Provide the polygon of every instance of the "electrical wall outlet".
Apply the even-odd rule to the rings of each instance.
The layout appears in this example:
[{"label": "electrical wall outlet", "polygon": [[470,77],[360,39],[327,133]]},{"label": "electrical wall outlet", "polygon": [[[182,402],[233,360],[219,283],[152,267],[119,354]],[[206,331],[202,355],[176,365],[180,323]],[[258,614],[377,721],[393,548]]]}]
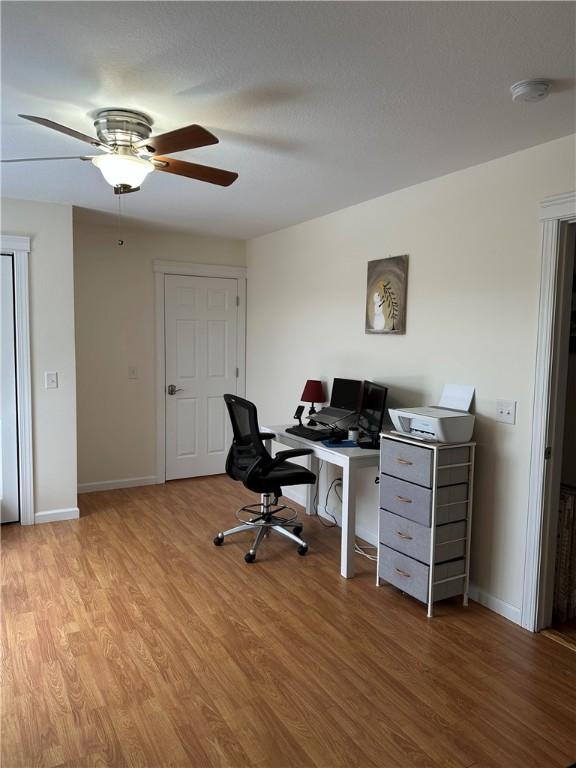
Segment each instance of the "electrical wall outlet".
[{"label": "electrical wall outlet", "polygon": [[511,424],[516,424],[516,412],[517,402],[510,400],[502,400],[500,399],[496,401],[496,421]]},{"label": "electrical wall outlet", "polygon": [[46,389],[58,388],[58,372],[45,372],[45,383],[44,385]]}]

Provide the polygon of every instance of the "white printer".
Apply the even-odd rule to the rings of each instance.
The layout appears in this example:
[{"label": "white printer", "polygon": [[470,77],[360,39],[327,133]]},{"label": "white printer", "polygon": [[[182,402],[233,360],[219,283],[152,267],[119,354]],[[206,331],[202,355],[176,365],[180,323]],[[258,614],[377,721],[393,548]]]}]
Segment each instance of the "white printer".
[{"label": "white printer", "polygon": [[389,409],[389,413],[396,431],[401,434],[409,435],[414,438],[435,442],[450,443],[468,442],[471,438],[474,425],[475,415],[468,413],[476,389],[472,386],[447,384],[444,388],[439,404],[435,406],[417,408]]}]

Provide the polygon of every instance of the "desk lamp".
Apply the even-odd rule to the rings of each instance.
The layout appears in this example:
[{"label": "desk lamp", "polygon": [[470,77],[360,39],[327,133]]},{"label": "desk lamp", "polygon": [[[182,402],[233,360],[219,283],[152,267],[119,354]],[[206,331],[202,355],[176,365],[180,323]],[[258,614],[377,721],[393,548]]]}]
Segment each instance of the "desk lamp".
[{"label": "desk lamp", "polygon": [[301,401],[304,402],[311,403],[308,415],[310,425],[314,425],[312,418],[316,412],[315,403],[322,403],[326,402],[326,398],[323,383],[318,380],[307,380],[304,390],[301,397]]}]

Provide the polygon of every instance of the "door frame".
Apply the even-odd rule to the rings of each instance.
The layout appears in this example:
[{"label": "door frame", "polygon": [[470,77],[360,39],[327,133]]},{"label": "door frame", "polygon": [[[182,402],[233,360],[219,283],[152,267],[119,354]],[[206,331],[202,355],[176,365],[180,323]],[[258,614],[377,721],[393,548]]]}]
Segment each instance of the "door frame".
[{"label": "door frame", "polygon": [[237,394],[244,397],[246,385],[246,312],[247,268],[243,267],[173,261],[153,260],[153,269],[155,276],[156,361],[156,484],[166,483],[166,458],[165,454],[166,432],[165,405],[165,297],[164,288],[166,275],[224,278],[230,278],[238,280],[238,292],[239,300],[236,344],[239,374],[237,380]]},{"label": "door frame", "polygon": [[30,238],[22,236],[0,235],[0,252],[13,256],[15,336],[17,416],[20,519],[20,524],[29,525],[35,523],[34,504],[32,420],[32,404],[30,344],[29,297],[29,266]]},{"label": "door frame", "polygon": [[554,504],[558,497],[560,482],[560,463],[567,368],[567,359],[563,352],[563,344],[567,342],[567,330],[564,313],[568,279],[571,287],[572,276],[567,275],[570,259],[567,248],[568,225],[576,222],[576,192],[572,191],[547,197],[541,204],[540,217],[542,224],[542,252],[532,432],[527,526],[521,626],[535,633],[551,622],[555,556],[554,552],[557,517],[552,514]]}]

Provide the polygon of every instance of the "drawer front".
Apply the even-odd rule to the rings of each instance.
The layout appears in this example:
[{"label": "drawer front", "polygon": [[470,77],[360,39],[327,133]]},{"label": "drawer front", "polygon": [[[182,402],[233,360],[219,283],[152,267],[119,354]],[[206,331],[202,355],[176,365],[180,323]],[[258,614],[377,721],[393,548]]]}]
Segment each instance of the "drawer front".
[{"label": "drawer front", "polygon": [[[383,438],[381,442],[380,467],[382,473],[413,482],[426,487],[432,487],[433,481],[433,453],[430,449],[405,443],[387,438]],[[452,465],[465,464],[470,461],[470,450],[467,446],[443,449],[438,451],[438,462],[437,483],[438,487],[468,482],[469,466],[450,466]]]},{"label": "drawer front", "polygon": [[432,451],[426,448],[383,438],[381,444],[380,464],[381,472],[405,480],[430,488],[432,484]]},{"label": "drawer front", "polygon": [[429,567],[398,552],[383,545],[379,546],[378,576],[382,579],[423,602],[427,602],[428,589]]},{"label": "drawer front", "polygon": [[[432,490],[386,475],[380,475],[380,508],[409,519],[426,526],[431,526],[431,512]],[[436,525],[441,525],[467,519],[468,484],[463,484],[437,488],[436,495]]]},{"label": "drawer front", "polygon": [[431,513],[431,499],[432,493],[430,489],[387,475],[380,475],[380,507],[386,510],[424,525],[430,525]]},{"label": "drawer front", "polygon": [[429,563],[430,547],[430,528],[419,524],[407,518],[396,515],[384,510],[380,510],[379,542],[395,550],[425,563]]},{"label": "drawer front", "polygon": [[[427,602],[428,592],[429,567],[380,543],[379,547],[378,572],[379,578],[395,586],[410,595],[423,602]],[[434,602],[463,593],[465,582],[465,559],[459,559],[440,564],[434,567],[434,583],[433,590]],[[445,579],[452,579],[440,584]]]},{"label": "drawer front", "polygon": [[[380,513],[379,536],[379,542],[393,549],[427,564],[430,562],[430,528],[381,509]],[[436,527],[435,563],[443,562],[447,560],[464,557],[466,548],[466,521]]]}]

